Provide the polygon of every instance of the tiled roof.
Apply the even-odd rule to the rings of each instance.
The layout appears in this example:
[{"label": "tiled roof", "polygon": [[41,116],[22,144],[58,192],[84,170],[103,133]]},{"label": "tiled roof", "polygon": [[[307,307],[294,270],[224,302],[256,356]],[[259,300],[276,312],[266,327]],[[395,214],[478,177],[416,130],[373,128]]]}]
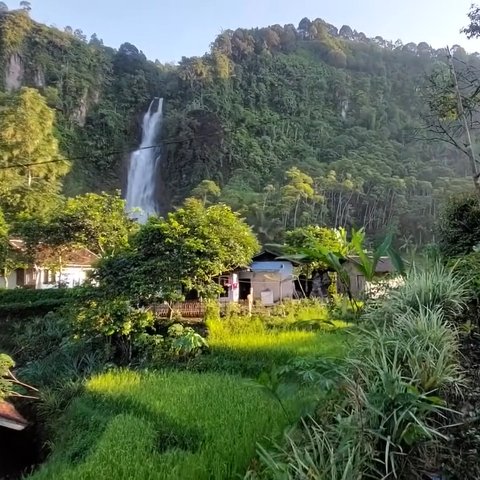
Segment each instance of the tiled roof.
[{"label": "tiled roof", "polygon": [[16,430],[22,430],[28,425],[28,421],[19,413],[11,403],[4,401],[0,401],[0,426]]},{"label": "tiled roof", "polygon": [[[63,253],[62,258],[63,264],[66,266],[74,266],[91,267],[99,259],[98,255],[85,248],[72,248]],[[43,245],[39,245],[35,255],[35,262],[39,264],[45,263],[56,256],[53,250],[49,247]],[[22,252],[26,252],[26,247],[25,243],[22,239],[12,238],[9,241],[10,245],[15,249]]]}]

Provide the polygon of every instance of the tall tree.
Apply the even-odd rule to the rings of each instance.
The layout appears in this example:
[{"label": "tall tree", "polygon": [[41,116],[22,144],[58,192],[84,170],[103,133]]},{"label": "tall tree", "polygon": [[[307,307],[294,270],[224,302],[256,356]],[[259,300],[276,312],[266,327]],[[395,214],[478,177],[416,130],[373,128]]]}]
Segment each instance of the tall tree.
[{"label": "tall tree", "polygon": [[36,89],[23,88],[13,95],[5,95],[0,98],[0,207],[4,210],[6,215],[11,217],[20,214],[45,216],[58,204],[62,179],[69,169],[69,164],[59,152],[59,144],[54,132],[55,115],[52,109],[48,107],[45,100]]},{"label": "tall tree", "polygon": [[54,220],[60,229],[64,231],[72,243],[83,246],[100,255],[111,255],[127,247],[131,236],[138,230],[138,224],[126,215],[126,205],[119,192],[112,195],[104,192],[100,194],[89,193],[68,199],[64,209]]},{"label": "tall tree", "polygon": [[121,294],[122,290],[134,297],[159,296],[167,300],[179,299],[183,291],[197,290],[201,295],[208,297],[218,292],[218,286],[212,278],[240,266],[248,265],[252,257],[259,248],[257,240],[249,227],[226,205],[213,205],[206,208],[201,201],[196,199],[187,199],[184,205],[176,211],[169,213],[165,219],[152,217],[133,240],[132,247],[128,252],[102,262],[97,275],[100,285],[115,293]]},{"label": "tall tree", "polygon": [[313,179],[308,175],[299,170],[297,167],[293,167],[286,172],[286,176],[288,180],[287,184],[283,187],[282,191],[288,207],[290,209],[292,204],[294,209],[293,222],[293,228],[296,228],[297,224],[297,217],[300,204],[302,200],[314,199],[315,193],[313,186]]},{"label": "tall tree", "polygon": [[468,17],[470,21],[470,25],[461,30],[466,34],[469,39],[476,38],[480,37],[480,8],[477,4],[472,4],[471,7],[469,14],[468,12]]},{"label": "tall tree", "polygon": [[22,0],[19,5],[20,5],[20,8],[25,11],[30,12],[32,8],[31,6],[31,2],[24,0]]},{"label": "tall tree", "polygon": [[214,181],[210,180],[203,180],[197,187],[192,190],[192,196],[202,200],[204,205],[211,199],[215,199],[219,197],[221,192],[220,188]]}]

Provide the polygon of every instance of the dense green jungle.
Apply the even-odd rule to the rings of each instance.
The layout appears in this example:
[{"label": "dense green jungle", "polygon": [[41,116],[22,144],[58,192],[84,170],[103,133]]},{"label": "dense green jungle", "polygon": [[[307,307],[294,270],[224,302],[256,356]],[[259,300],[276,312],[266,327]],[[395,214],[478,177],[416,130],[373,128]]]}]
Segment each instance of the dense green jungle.
[{"label": "dense green jungle", "polygon": [[[27,148],[2,154],[0,165],[28,165],[22,170],[0,169],[0,183],[14,185],[0,192],[0,204],[8,218],[53,209],[55,196],[124,189],[129,155],[139,144],[142,116],[153,97],[164,97],[164,121],[158,144],[162,151],[156,182],[159,210],[163,212],[181,203],[203,181],[203,196],[221,200],[243,214],[264,243],[281,240],[283,231],[312,223],[334,227],[364,226],[370,238],[382,237],[388,229],[401,232],[400,241],[406,245],[430,242],[434,237],[434,222],[443,200],[451,194],[471,189],[468,166],[461,153],[446,143],[426,141],[422,127],[426,112],[425,95],[428,75],[446,61],[446,50],[434,50],[426,43],[393,43],[380,37],[369,38],[346,25],[339,29],[320,19],[303,19],[300,24],[221,32],[203,57],[183,58],[177,66],[147,59],[134,45],[125,42],[118,50],[105,46],[97,34],[88,40],[80,29],[67,28],[63,31],[34,22],[27,10],[1,11],[0,24],[1,103],[17,108],[9,124],[20,137],[25,130],[26,117],[54,112],[50,122],[59,145],[58,162],[41,166],[42,157]],[[459,46],[452,47],[456,60],[467,69],[480,67],[478,54],[468,54]],[[19,92],[26,87],[37,89],[42,98],[19,99]]]}]

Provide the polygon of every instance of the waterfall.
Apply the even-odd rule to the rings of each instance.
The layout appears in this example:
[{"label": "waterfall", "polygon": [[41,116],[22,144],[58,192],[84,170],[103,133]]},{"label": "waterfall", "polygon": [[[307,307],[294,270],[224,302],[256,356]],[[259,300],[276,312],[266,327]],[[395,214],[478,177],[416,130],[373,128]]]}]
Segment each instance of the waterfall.
[{"label": "waterfall", "polygon": [[148,217],[153,214],[157,213],[157,205],[155,192],[156,178],[156,169],[159,156],[159,148],[154,147],[158,142],[158,137],[163,118],[163,98],[154,98],[143,118],[142,133],[140,148],[131,154],[128,173],[126,200],[127,211],[132,212],[133,209],[139,209],[141,212],[133,212],[132,216],[137,219],[140,223],[145,223]]}]

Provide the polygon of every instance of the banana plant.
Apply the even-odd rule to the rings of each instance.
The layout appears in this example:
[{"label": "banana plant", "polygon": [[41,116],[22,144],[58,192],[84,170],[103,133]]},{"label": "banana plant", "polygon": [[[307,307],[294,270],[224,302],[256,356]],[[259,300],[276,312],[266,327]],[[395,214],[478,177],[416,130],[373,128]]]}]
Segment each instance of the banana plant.
[{"label": "banana plant", "polygon": [[390,233],[386,236],[382,243],[374,250],[372,255],[368,255],[365,250],[364,244],[365,240],[365,233],[363,229],[358,230],[352,229],[350,244],[350,250],[356,255],[355,263],[357,268],[365,278],[366,281],[370,281],[374,280],[376,273],[378,264],[381,258],[388,255],[395,270],[402,275],[405,273],[405,265],[401,256],[394,250],[392,245],[393,241],[393,235]]},{"label": "banana plant", "polygon": [[347,243],[346,229],[341,229],[339,233],[346,244],[346,248],[341,250],[333,251],[326,247],[320,244],[299,248],[297,254],[286,255],[278,258],[297,261],[302,263],[321,262],[325,263],[329,268],[336,272],[339,280],[343,286],[350,301],[354,302],[351,288],[349,272],[345,269],[344,265],[347,260],[354,261],[357,268],[364,277],[366,281],[370,281],[374,280],[379,262],[384,255],[389,257],[395,270],[403,276],[405,273],[405,264],[402,258],[393,247],[393,234],[388,234],[380,245],[373,252],[373,254],[367,254],[365,247],[365,233],[364,229],[352,229],[351,234],[351,239]]}]

